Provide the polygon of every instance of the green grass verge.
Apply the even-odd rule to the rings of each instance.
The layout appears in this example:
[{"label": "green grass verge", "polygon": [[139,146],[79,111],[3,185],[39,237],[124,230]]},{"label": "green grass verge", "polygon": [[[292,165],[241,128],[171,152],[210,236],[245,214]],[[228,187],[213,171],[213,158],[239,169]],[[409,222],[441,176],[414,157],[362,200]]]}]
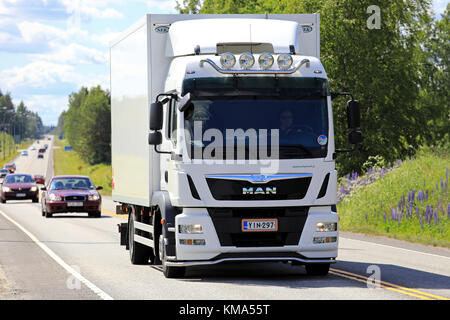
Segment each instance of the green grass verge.
[{"label": "green grass verge", "polygon": [[[8,141],[10,140],[8,138],[6,145],[7,147],[5,151],[6,151],[4,156],[3,152],[0,152],[0,168],[3,168],[5,164],[9,163],[10,162],[18,156],[20,155],[21,150],[27,149],[35,140],[31,139],[25,140],[19,144],[16,145],[15,151],[8,148],[10,145]],[[8,135],[9,136],[7,137],[11,139],[10,143],[12,141],[12,137]],[[0,139],[4,138],[2,137],[4,136],[0,135]]]},{"label": "green grass verge", "polygon": [[67,140],[60,140],[56,138],[53,158],[54,164],[54,175],[68,175],[72,174],[77,175],[84,175],[89,176],[96,186],[100,185],[104,188],[99,192],[103,195],[111,196],[111,165],[104,164],[90,165],[82,159],[80,157],[75,151],[65,151],[64,146],[68,145]]},{"label": "green grass verge", "polygon": [[[449,203],[448,180],[450,161],[449,153],[427,149],[419,152],[414,159],[404,161],[396,168],[389,172],[383,177],[363,187],[358,187],[338,204],[338,212],[340,216],[340,230],[376,235],[381,235],[428,245],[450,247],[450,218],[447,212]],[[408,194],[413,188],[416,192],[415,200],[411,202],[411,214],[407,217],[408,213],[406,205],[398,210],[400,200],[404,196],[407,204]],[[438,220],[434,214],[428,223],[425,219],[425,210],[428,205],[433,207],[433,211],[437,210]],[[417,199],[418,190],[428,191],[428,199],[422,202]],[[394,209],[396,218],[392,219],[392,209]],[[402,216],[398,219],[397,210],[401,212]],[[419,211],[418,217],[416,211],[418,207]],[[440,185],[442,180],[444,188]]]}]

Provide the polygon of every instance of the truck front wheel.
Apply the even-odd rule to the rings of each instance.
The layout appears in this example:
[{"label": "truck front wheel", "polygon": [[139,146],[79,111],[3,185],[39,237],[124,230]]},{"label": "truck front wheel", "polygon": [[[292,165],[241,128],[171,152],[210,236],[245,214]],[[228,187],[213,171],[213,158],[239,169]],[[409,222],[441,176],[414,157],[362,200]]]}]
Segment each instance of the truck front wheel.
[{"label": "truck front wheel", "polygon": [[307,274],[313,276],[325,276],[327,275],[329,271],[330,265],[329,263],[326,263],[322,264],[306,264],[305,266]]},{"label": "truck front wheel", "polygon": [[136,216],[134,212],[129,214],[128,225],[128,240],[130,259],[133,264],[139,265],[143,264],[147,264],[152,255],[152,249],[138,242],[134,241],[134,236],[135,232],[134,227],[134,223]]},{"label": "truck front wheel", "polygon": [[167,266],[166,262],[166,251],[164,243],[164,237],[161,233],[158,238],[159,259],[160,259],[164,276],[167,278],[179,278],[184,276],[185,274],[185,267],[179,267]]}]

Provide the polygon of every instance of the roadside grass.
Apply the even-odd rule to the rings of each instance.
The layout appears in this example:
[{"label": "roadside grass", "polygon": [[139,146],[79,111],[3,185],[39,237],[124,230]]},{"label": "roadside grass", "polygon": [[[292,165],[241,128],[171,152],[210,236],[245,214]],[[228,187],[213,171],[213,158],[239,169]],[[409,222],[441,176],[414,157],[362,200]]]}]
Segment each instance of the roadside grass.
[{"label": "roadside grass", "polygon": [[[450,155],[442,151],[428,149],[421,150],[413,159],[395,163],[395,167],[387,171],[377,179],[368,179],[364,176],[354,180],[352,185],[357,185],[350,193],[343,196],[337,207],[340,218],[340,230],[376,235],[381,235],[428,245],[450,247],[450,202],[448,188],[448,184],[450,161]],[[350,182],[345,178],[340,181],[342,190],[342,185]],[[366,185],[358,183],[358,179],[370,182]]]},{"label": "roadside grass", "polygon": [[53,157],[54,167],[54,175],[68,175],[72,174],[77,175],[88,175],[96,186],[100,185],[104,188],[99,192],[103,195],[111,196],[111,166],[106,164],[90,165],[82,159],[80,157],[75,151],[65,151],[63,147],[68,145],[67,141],[56,138],[55,141],[55,145]]},{"label": "roadside grass", "polygon": [[[5,164],[9,163],[13,160],[20,155],[21,150],[27,149],[35,140],[33,139],[28,139],[23,141],[19,144],[16,144],[16,148],[14,152],[14,150],[8,150],[9,146],[13,146],[12,141],[12,137],[9,135],[7,135],[6,142],[6,148],[5,159],[3,153],[3,149],[0,153],[0,168],[3,168]],[[0,139],[4,139],[2,135],[0,135]]]}]

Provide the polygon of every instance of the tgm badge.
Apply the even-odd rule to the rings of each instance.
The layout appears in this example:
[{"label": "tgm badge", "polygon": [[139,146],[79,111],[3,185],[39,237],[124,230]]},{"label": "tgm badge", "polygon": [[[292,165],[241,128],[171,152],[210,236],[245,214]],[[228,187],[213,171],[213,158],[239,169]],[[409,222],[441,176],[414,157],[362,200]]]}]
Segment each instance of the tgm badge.
[{"label": "tgm badge", "polygon": [[162,25],[155,27],[154,31],[155,30],[158,33],[164,34],[169,32],[169,27],[171,26],[167,25]]},{"label": "tgm badge", "polygon": [[303,25],[302,28],[303,32],[306,33],[312,32],[313,29],[312,26]]}]

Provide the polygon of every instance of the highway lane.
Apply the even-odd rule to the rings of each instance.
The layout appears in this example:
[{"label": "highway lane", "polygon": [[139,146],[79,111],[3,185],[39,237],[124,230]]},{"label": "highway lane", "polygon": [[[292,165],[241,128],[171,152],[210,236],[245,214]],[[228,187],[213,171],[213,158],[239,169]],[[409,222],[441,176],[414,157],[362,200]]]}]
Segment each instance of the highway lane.
[{"label": "highway lane", "polygon": [[[340,240],[339,262],[334,265],[330,275],[324,278],[307,276],[303,267],[280,263],[243,263],[191,268],[184,279],[166,279],[157,267],[147,265],[141,266],[131,265],[127,252],[119,244],[117,225],[125,220],[121,217],[105,214],[99,219],[88,218],[86,214],[57,215],[49,220],[41,216],[40,204],[34,204],[29,201],[12,201],[0,206],[0,211],[31,233],[44,246],[79,273],[98,289],[115,299],[243,299],[294,299],[298,300],[313,299],[429,299],[450,298],[450,250],[429,248],[415,245],[410,247],[402,242],[345,234]],[[72,276],[12,222],[0,214],[0,263],[9,286],[18,293],[16,297],[27,299],[31,297],[50,299],[97,299],[103,298],[83,283],[70,290],[66,283]],[[31,154],[29,158],[21,157],[16,162],[18,169],[30,173],[41,173],[45,171],[48,157],[42,161]],[[382,288],[368,289],[366,278],[378,267],[381,274]],[[106,197],[103,204],[104,213],[114,210],[114,203]],[[33,278],[33,271],[40,275]],[[5,259],[5,250],[9,258]],[[27,260],[23,256],[32,256]]]}]

